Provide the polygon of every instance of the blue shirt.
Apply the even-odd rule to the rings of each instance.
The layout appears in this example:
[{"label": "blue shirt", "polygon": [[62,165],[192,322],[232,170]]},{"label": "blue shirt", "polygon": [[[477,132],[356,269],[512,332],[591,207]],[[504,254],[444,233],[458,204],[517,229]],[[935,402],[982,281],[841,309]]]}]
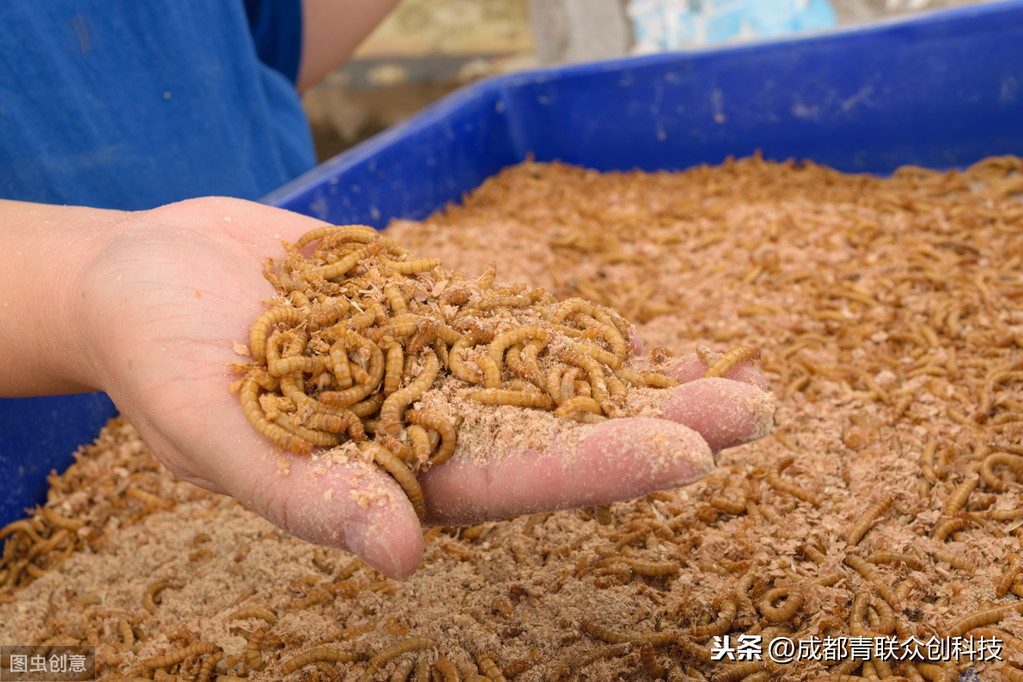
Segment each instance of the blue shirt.
[{"label": "blue shirt", "polygon": [[0,10],[0,198],[123,209],[144,209],[195,196],[220,195],[257,199],[316,164],[310,133],[294,83],[301,53],[301,0],[2,0]]}]

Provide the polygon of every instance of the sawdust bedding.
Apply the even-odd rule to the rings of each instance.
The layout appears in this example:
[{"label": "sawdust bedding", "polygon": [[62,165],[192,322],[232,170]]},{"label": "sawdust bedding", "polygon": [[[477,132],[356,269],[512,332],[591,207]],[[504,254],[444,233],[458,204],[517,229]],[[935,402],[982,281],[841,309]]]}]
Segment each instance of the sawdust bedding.
[{"label": "sawdust bedding", "polygon": [[1023,450],[1020,446],[1023,368],[1023,161],[992,157],[961,173],[905,167],[889,178],[842,174],[810,163],[771,163],[756,157],[677,173],[599,173],[559,164],[527,163],[505,170],[463,200],[420,223],[397,221],[385,233],[414,252],[439,258],[449,268],[477,274],[495,259],[500,280],[545,288],[559,298],[577,296],[618,309],[638,326],[647,345],[677,354],[747,345],[760,349],[760,368],[777,396],[776,431],[767,438],[719,454],[717,470],[698,484],[601,509],[539,514],[469,527],[425,528],[426,550],[420,570],[403,582],[388,581],[347,553],[294,540],[234,502],[177,480],[157,463],[130,424],[114,419],[63,476],[52,476],[48,504],[9,527],[0,568],[0,641],[6,644],[96,644],[101,677],[293,679],[515,679],[810,680],[827,674],[942,680],[973,666],[987,679],[1023,676],[1002,663],[862,661],[781,665],[709,661],[712,635],[779,637],[997,636],[1006,644],[1002,657],[1023,668],[1019,540],[1023,531]]}]

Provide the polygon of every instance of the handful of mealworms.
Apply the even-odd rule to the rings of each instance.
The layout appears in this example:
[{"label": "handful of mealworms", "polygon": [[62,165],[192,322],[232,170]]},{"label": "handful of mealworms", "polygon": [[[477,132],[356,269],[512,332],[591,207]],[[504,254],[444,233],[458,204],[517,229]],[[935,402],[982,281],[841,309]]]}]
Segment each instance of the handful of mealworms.
[{"label": "handful of mealworms", "polygon": [[[420,258],[367,226],[329,226],[310,231],[291,246],[276,268],[270,259],[263,273],[280,294],[250,328],[251,361],[235,365],[245,376],[234,384],[250,423],[279,447],[307,455],[316,447],[332,448],[349,439],[401,484],[420,517],[425,509],[414,472],[442,463],[455,452],[458,420],[428,409],[408,409],[446,373],[463,382],[467,399],[485,405],[511,405],[551,411],[558,417],[588,423],[628,416],[625,400],[629,386],[667,388],[678,382],[662,373],[627,369],[632,352],[627,323],[612,309],[576,298],[559,302],[548,292],[523,285],[496,286],[494,265],[474,280],[442,268],[439,260]],[[708,376],[721,376],[732,365],[752,355],[743,346],[714,364],[707,356]],[[301,252],[318,241],[311,258]]]}]

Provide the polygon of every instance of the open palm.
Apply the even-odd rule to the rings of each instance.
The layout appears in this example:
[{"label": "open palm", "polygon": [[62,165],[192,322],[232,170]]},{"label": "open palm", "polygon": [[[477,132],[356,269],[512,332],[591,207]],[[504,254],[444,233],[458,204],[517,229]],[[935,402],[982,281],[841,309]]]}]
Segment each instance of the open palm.
[{"label": "open palm", "polygon": [[[119,225],[119,236],[84,271],[77,315],[92,374],[164,464],[181,477],[209,489],[231,495],[285,530],[309,541],[345,547],[391,577],[407,576],[417,567],[422,550],[421,524],[397,483],[374,466],[352,462],[323,469],[310,458],[279,452],[247,422],[236,396],[227,387],[238,377],[228,364],[241,358],[232,349],[247,340],[250,326],[274,291],[261,275],[266,257],[281,255],[280,239],[292,241],[321,223],[310,218],[253,203],[226,199],[201,199],[128,215]],[[542,451],[505,452],[484,468],[458,457],[420,476],[427,502],[426,523],[468,523],[522,513],[612,502],[695,481],[713,468],[712,452],[763,436],[771,424],[772,407],[761,377],[748,366],[740,366],[726,379],[698,380],[703,366],[694,358],[682,358],[673,372],[686,383],[666,393],[661,419],[620,419],[599,424],[581,441],[554,442]],[[390,492],[368,503],[363,491],[382,488]]]}]

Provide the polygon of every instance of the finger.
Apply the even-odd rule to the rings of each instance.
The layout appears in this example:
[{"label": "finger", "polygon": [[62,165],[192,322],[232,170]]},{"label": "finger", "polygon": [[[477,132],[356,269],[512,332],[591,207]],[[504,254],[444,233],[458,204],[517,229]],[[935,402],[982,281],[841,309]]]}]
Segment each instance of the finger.
[{"label": "finger", "polygon": [[[752,384],[728,378],[695,379],[669,390],[661,405],[662,417],[686,426],[698,432],[715,453],[766,436],[772,428],[775,405],[773,395]],[[732,372],[740,372],[742,368],[737,368]]]},{"label": "finger", "polygon": [[692,483],[709,473],[714,465],[709,447],[697,433],[683,425],[659,419],[635,418],[615,420],[570,429],[543,450],[522,449],[476,460],[472,455],[459,457],[421,475],[420,479],[427,502],[426,523],[462,524],[502,518],[510,515],[579,507],[635,498],[653,491]]},{"label": "finger", "polygon": [[[686,355],[671,360],[662,367],[658,367],[657,370],[676,379],[682,383],[688,383],[702,378],[707,370],[707,366],[697,355]],[[770,390],[767,383],[753,362],[746,360],[739,363],[725,374],[723,378],[755,386],[763,391]],[[718,358],[722,355],[716,354]]]}]

